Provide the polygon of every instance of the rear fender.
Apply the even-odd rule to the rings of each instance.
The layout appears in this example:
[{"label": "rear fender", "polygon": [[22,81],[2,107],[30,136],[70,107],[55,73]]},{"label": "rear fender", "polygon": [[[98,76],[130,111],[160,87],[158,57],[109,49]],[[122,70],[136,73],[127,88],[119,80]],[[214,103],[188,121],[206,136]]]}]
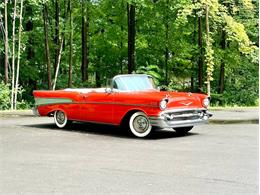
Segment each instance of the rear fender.
[{"label": "rear fender", "polygon": [[59,110],[64,112],[67,116],[67,113],[65,109],[63,107],[65,106],[59,105],[47,105],[43,106],[39,106],[38,108],[38,111],[41,117],[42,116],[49,116],[49,117],[53,116],[55,111]]}]

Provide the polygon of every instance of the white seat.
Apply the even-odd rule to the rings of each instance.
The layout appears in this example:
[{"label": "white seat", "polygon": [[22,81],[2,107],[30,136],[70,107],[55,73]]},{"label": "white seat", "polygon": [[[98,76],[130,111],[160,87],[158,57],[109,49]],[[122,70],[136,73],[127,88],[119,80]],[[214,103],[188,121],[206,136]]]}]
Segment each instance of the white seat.
[{"label": "white seat", "polygon": [[67,88],[63,90],[65,91],[78,92],[82,93],[97,92],[97,93],[100,92],[105,92],[105,88],[77,88],[73,89],[71,88]]}]

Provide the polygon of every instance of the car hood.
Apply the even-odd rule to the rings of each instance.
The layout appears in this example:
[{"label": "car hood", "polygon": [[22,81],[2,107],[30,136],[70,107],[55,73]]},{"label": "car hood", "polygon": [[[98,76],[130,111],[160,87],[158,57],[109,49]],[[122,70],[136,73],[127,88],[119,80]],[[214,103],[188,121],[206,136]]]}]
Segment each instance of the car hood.
[{"label": "car hood", "polygon": [[201,101],[202,103],[202,99],[206,98],[207,96],[203,94],[190,93],[186,92],[177,92],[159,91],[149,91],[145,92],[137,92],[132,94],[139,98],[141,97],[145,99],[146,101],[155,102],[159,103],[162,99],[167,98],[168,100],[167,108],[176,107],[200,107],[202,106]]}]

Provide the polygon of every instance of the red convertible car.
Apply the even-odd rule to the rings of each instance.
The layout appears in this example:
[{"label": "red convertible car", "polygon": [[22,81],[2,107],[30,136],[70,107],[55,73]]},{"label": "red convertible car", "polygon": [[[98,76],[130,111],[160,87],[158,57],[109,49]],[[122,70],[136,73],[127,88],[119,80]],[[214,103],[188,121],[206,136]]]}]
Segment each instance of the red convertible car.
[{"label": "red convertible car", "polygon": [[210,101],[206,95],[202,94],[160,91],[155,86],[152,77],[144,74],[130,74],[128,75],[118,75],[113,78],[110,86],[106,88],[96,88],[68,89],[52,91],[37,90],[33,92],[35,100],[35,113],[41,116],[54,116],[55,124],[60,128],[64,128],[73,121],[81,121],[122,126],[130,130],[132,134],[138,137],[145,137],[149,135],[153,129],[158,128],[162,129],[167,128],[172,128],[178,133],[184,134],[191,130],[195,125],[207,122],[212,115],[207,109],[209,105]]}]

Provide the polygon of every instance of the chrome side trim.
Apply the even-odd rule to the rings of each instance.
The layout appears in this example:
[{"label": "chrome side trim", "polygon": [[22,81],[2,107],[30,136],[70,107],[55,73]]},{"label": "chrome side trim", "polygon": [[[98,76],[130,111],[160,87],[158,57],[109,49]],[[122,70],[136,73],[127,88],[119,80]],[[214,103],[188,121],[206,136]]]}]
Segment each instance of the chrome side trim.
[{"label": "chrome side trim", "polygon": [[35,105],[37,106],[44,105],[55,104],[68,103],[72,103],[73,101],[72,99],[68,98],[42,98],[36,97],[35,100]]},{"label": "chrome side trim", "polygon": [[106,125],[119,126],[121,125],[114,123],[102,122],[92,121],[86,120],[82,120],[70,118],[68,119],[74,121],[78,122],[87,123],[95,124]]},{"label": "chrome side trim", "polygon": [[64,104],[96,104],[101,105],[99,104],[106,105],[111,105],[128,106],[146,107],[151,107],[155,108],[159,107],[157,105],[149,104],[131,104],[115,102],[94,102],[90,101],[80,102],[76,102],[68,98],[35,98],[35,105],[38,106],[47,105]]},{"label": "chrome side trim", "polygon": [[80,101],[80,104],[105,104],[112,105],[127,106],[133,106],[148,107],[153,107],[157,108],[158,107],[157,105],[147,104],[130,104],[126,103],[110,102],[91,102],[85,101],[87,102],[83,102],[81,103]]}]

